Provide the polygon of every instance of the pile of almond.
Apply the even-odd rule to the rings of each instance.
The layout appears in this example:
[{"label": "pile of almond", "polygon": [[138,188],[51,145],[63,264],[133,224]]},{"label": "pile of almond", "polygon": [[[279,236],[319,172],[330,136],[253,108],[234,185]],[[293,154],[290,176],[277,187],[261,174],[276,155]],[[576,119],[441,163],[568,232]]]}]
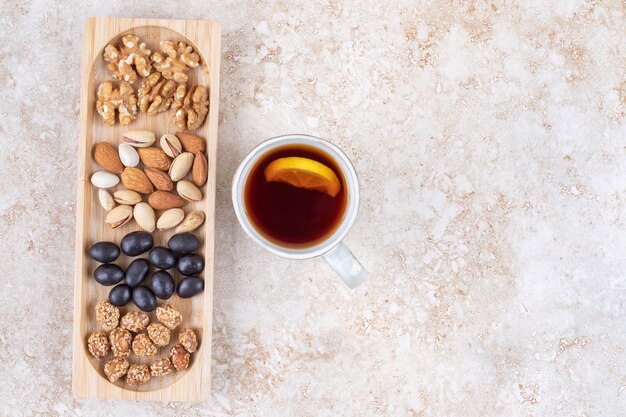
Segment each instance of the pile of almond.
[{"label": "pile of almond", "polygon": [[[114,229],[127,224],[133,217],[142,229],[149,232],[174,228],[176,233],[189,232],[196,229],[204,222],[205,214],[201,211],[192,211],[186,214],[182,208],[187,202],[198,202],[204,197],[200,188],[206,184],[208,173],[208,165],[205,140],[199,136],[183,131],[174,134],[165,134],[160,138],[159,147],[154,146],[156,138],[154,133],[146,130],[132,130],[123,134],[117,147],[107,142],[99,142],[94,146],[93,158],[103,169],[92,174],[91,183],[98,188],[98,197],[103,208],[108,212],[104,221]],[[116,186],[121,182],[124,188],[119,188],[112,194],[107,190]],[[157,221],[156,210],[161,212]],[[143,201],[143,196],[147,196],[147,201]]]}]

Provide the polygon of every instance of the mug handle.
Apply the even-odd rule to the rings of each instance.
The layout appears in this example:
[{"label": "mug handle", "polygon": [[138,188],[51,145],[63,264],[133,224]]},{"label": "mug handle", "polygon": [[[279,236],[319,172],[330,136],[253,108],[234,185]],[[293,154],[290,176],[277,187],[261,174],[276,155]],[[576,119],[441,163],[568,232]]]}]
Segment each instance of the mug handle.
[{"label": "mug handle", "polygon": [[368,273],[352,253],[346,245],[341,242],[333,248],[321,256],[343,280],[349,288],[354,289],[367,280]]}]

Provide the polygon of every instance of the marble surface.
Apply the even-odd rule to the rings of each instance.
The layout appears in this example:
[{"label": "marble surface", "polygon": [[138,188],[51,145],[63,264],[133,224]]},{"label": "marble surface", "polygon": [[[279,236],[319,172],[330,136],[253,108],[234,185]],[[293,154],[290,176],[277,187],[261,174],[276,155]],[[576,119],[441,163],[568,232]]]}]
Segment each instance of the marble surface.
[{"label": "marble surface", "polygon": [[[107,416],[112,415],[201,416],[626,416],[626,164],[624,3],[618,0],[444,1],[351,2],[191,1],[186,6],[160,1],[69,2],[57,0],[3,0],[0,18],[0,168],[0,244],[3,271],[0,298],[0,416]],[[215,19],[223,24],[218,181],[212,396],[201,404],[151,403],[73,399],[71,392],[71,341],[76,159],[80,52],[83,21],[93,15]],[[256,143],[271,136],[293,132],[309,133],[334,141],[352,158],[362,181],[362,211],[346,242],[371,272],[371,282],[356,291],[348,291],[321,260],[289,261],[273,257],[248,239],[238,225],[230,201],[230,182],[237,164]]]}]

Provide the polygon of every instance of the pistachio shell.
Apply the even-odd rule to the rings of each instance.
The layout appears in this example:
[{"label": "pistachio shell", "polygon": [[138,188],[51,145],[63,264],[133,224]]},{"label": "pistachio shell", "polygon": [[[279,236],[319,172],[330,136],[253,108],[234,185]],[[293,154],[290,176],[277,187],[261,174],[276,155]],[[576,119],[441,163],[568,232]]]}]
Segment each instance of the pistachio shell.
[{"label": "pistachio shell", "polygon": [[147,130],[132,130],[126,132],[122,134],[120,138],[121,142],[126,143],[134,147],[147,147],[152,145],[156,140],[154,133]]},{"label": "pistachio shell", "polygon": [[132,219],[133,215],[133,210],[131,206],[125,205],[121,205],[116,207],[109,212],[105,218],[105,223],[110,224],[111,228],[115,229],[122,226]]},{"label": "pistachio shell", "polygon": [[156,220],[154,211],[150,205],[144,202],[140,202],[135,205],[133,211],[133,215],[138,225],[144,230],[151,233],[155,230],[155,224]]},{"label": "pistachio shell", "polygon": [[171,165],[169,170],[169,174],[172,180],[176,182],[184,178],[190,170],[192,166],[194,158],[194,154],[187,152],[183,152],[175,158]]},{"label": "pistachio shell", "polygon": [[108,211],[112,210],[115,206],[116,205],[114,200],[110,193],[104,189],[99,189],[98,192],[99,201],[104,210]]},{"label": "pistachio shell", "polygon": [[189,201],[200,201],[202,198],[202,193],[199,188],[195,186],[192,182],[186,180],[182,180],[177,183],[177,191],[180,196],[185,199]]},{"label": "pistachio shell", "polygon": [[127,205],[134,205],[142,201],[142,198],[140,194],[134,191],[126,189],[122,189],[114,192],[113,197],[116,202],[120,204]]},{"label": "pistachio shell", "polygon": [[95,187],[103,189],[114,187],[118,184],[120,180],[118,176],[109,172],[105,171],[98,171],[91,175],[91,182]]},{"label": "pistachio shell", "polygon": [[127,167],[134,167],[138,165],[140,159],[137,151],[132,146],[127,143],[120,143],[118,147],[118,151],[122,164]]},{"label": "pistachio shell", "polygon": [[162,230],[166,230],[174,227],[178,225],[184,219],[185,215],[183,209],[179,208],[172,208],[162,213],[157,222],[157,229]]},{"label": "pistachio shell", "polygon": [[160,139],[160,145],[163,151],[169,156],[173,158],[177,157],[182,151],[182,146],[179,140],[175,135],[171,134],[164,134]]},{"label": "pistachio shell", "polygon": [[205,216],[204,212],[200,211],[193,211],[188,214],[180,224],[176,227],[175,232],[176,233],[190,232],[198,228],[205,220]]}]

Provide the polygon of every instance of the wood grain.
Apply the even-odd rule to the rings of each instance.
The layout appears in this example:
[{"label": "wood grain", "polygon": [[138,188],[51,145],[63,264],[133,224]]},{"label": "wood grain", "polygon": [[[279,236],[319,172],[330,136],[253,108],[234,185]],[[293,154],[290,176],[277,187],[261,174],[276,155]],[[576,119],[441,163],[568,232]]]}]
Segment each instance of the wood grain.
[{"label": "wood grain", "polygon": [[[208,397],[211,384],[211,342],[216,170],[220,52],[220,27],[216,22],[148,19],[92,18],[86,22],[83,37],[77,194],[73,348],[73,393],[80,397],[112,398],[138,400],[199,401]],[[103,363],[94,359],[86,350],[86,339],[91,332],[98,330],[94,310],[95,303],[107,298],[110,287],[104,287],[93,281],[93,271],[99,264],[87,257],[88,248],[95,242],[106,240],[118,243],[125,234],[139,229],[135,220],[115,231],[104,224],[105,213],[98,201],[98,193],[89,180],[91,174],[100,168],[92,159],[92,149],[95,142],[106,141],[117,146],[121,132],[132,129],[146,129],[155,132],[157,139],[163,134],[177,132],[168,111],[152,117],[141,113],[130,126],[105,126],[95,110],[96,91],[100,82],[111,78],[102,57],[103,48],[110,42],[118,43],[125,33],[136,33],[154,52],[162,39],[182,40],[193,45],[202,58],[201,67],[189,72],[191,84],[200,83],[209,87],[210,107],[204,126],[193,132],[207,139],[208,181],[202,188],[204,198],[200,202],[186,204],[184,211],[203,209],[207,217],[204,225],[195,232],[203,243],[199,250],[205,259],[205,269],[202,275],[205,281],[205,292],[190,299],[182,300],[175,295],[167,302],[177,307],[184,316],[183,326],[193,328],[199,334],[200,350],[193,354],[189,369],[167,377],[153,378],[146,384],[134,387],[121,380],[112,385],[103,374]],[[172,233],[155,231],[155,245],[165,245]],[[125,268],[130,261],[123,253],[115,263]],[[167,356],[169,347],[159,349],[158,356]],[[176,342],[179,328],[172,332],[172,345]],[[122,312],[137,310],[133,305],[122,308]],[[157,320],[153,312],[150,319]]]}]

